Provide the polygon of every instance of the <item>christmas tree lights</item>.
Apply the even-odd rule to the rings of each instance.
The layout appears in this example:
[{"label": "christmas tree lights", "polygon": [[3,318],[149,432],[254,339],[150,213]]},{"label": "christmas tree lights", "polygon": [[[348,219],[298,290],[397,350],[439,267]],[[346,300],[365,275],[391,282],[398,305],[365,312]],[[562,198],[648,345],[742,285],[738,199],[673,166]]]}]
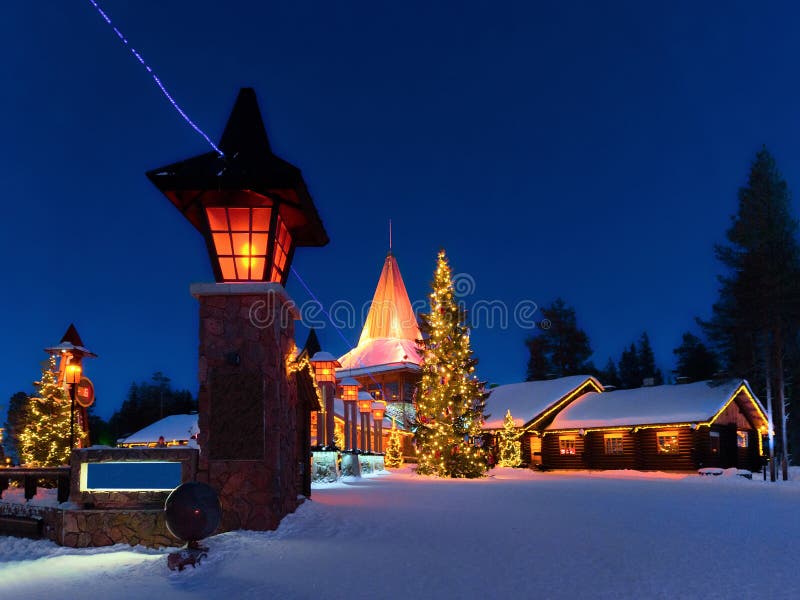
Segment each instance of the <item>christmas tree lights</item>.
[{"label": "christmas tree lights", "polygon": [[421,380],[418,389],[416,410],[417,414],[415,438],[418,462],[417,473],[445,477],[473,478],[482,476],[487,467],[483,449],[474,442],[480,437],[485,403],[484,384],[473,374],[478,360],[473,358],[464,310],[456,302],[451,270],[443,249],[439,253],[430,298],[430,313],[421,315],[423,339],[419,343],[423,359]]},{"label": "christmas tree lights", "polygon": [[499,434],[499,457],[498,466],[503,467],[516,467],[520,466],[522,462],[520,433],[515,425],[514,420],[509,409],[504,419],[504,428]]},{"label": "christmas tree lights", "polygon": [[71,451],[70,444],[70,419],[71,401],[64,389],[57,382],[55,357],[51,356],[49,362],[43,365],[41,381],[36,384],[38,395],[29,398],[28,409],[30,417],[25,428],[20,435],[21,446],[20,451],[21,461],[24,466],[41,467],[61,466],[69,463]]},{"label": "christmas tree lights", "polygon": [[404,460],[402,452],[402,442],[400,433],[396,426],[396,423],[393,418],[392,423],[392,428],[389,437],[384,459],[385,467],[394,469],[402,467]]}]

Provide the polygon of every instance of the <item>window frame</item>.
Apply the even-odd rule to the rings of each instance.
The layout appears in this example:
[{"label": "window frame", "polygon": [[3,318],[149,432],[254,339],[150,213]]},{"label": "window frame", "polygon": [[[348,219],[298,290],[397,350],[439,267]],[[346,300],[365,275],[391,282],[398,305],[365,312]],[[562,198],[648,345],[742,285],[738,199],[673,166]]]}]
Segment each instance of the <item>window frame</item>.
[{"label": "window frame", "polygon": [[[606,456],[619,456],[624,454],[624,437],[622,433],[614,433],[610,434],[604,434],[604,451]],[[615,440],[619,441],[618,447],[614,442]]]},{"label": "window frame", "polygon": [[573,435],[566,435],[562,436],[559,436],[559,454],[562,456],[576,456],[577,454],[576,441],[577,443],[577,436]]},{"label": "window frame", "polygon": [[[663,430],[656,432],[657,453],[660,455],[669,456],[674,456],[680,454],[680,445],[679,432],[676,430]],[[667,449],[666,446],[661,444],[661,438],[675,438],[675,444],[674,449]]]}]

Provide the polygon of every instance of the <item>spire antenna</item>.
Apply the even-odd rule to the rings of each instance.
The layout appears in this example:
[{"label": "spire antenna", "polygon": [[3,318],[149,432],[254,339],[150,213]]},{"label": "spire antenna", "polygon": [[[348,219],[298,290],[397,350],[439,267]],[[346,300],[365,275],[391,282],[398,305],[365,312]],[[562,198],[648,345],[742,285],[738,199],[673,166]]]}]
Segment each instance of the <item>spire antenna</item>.
[{"label": "spire antenna", "polygon": [[392,221],[390,217],[389,222],[389,254],[393,253],[392,252]]}]

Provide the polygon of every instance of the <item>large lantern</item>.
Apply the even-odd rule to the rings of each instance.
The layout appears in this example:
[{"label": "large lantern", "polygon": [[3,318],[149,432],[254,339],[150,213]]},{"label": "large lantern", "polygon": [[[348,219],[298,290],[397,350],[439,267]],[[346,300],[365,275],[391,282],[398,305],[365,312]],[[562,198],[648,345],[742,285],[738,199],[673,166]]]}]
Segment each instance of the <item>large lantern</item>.
[{"label": "large lantern", "polygon": [[335,383],[336,379],[335,369],[342,366],[339,362],[330,352],[321,351],[314,354],[310,361],[314,369],[316,381],[319,383]]},{"label": "large lantern", "polygon": [[300,170],[272,153],[254,92],[251,88],[243,88],[240,92],[219,144],[223,155],[211,152],[147,172],[148,177],[204,236],[216,281],[221,283],[270,282],[285,284],[295,246],[323,246],[329,241],[307,189]]},{"label": "large lantern", "polygon": [[342,393],[341,397],[344,402],[354,402],[358,400],[358,396],[360,384],[354,378],[346,378],[339,383],[342,389]]}]

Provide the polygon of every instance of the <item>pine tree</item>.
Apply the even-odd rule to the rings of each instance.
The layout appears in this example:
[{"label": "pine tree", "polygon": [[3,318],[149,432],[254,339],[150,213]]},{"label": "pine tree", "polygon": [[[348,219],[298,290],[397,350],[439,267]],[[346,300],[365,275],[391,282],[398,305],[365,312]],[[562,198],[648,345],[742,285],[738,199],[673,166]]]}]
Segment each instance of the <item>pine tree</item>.
[{"label": "pine tree", "polygon": [[71,401],[62,387],[58,385],[55,372],[56,358],[52,357],[42,368],[41,381],[36,384],[37,396],[30,398],[28,407],[29,421],[20,436],[20,456],[22,464],[37,467],[68,465],[71,452],[70,443],[70,419]]},{"label": "pine tree", "polygon": [[29,395],[20,391],[11,396],[8,406],[5,427],[3,444],[5,448],[5,454],[15,462],[19,462],[20,436],[22,432],[25,428],[29,418],[28,413]]},{"label": "pine tree", "polygon": [[499,435],[499,457],[498,466],[503,467],[518,467],[522,462],[520,434],[509,409],[504,419],[504,428]]},{"label": "pine tree", "polygon": [[715,354],[696,336],[689,332],[685,332],[682,337],[682,344],[672,352],[677,358],[677,364],[674,372],[676,377],[684,379],[688,382],[706,381],[712,379],[719,370],[719,363]]},{"label": "pine tree", "polygon": [[612,358],[609,357],[605,369],[598,374],[601,381],[604,385],[611,386],[618,389],[621,385],[621,382],[617,368]]},{"label": "pine tree", "polygon": [[[776,415],[776,429],[779,435],[778,451],[786,458],[787,425],[784,412],[787,393],[786,373],[794,370],[792,363],[798,361],[795,342],[800,324],[800,247],[797,240],[798,224],[792,214],[788,187],[778,170],[774,158],[765,148],[761,148],[752,164],[747,184],[739,190],[737,212],[727,233],[728,245],[715,246],[717,258],[728,271],[720,279],[719,301],[713,305],[711,320],[700,323],[722,358],[726,369],[733,376],[748,378],[765,397],[766,403]],[[784,479],[788,475],[784,460]],[[795,389],[789,396],[799,396]]]},{"label": "pine tree", "polygon": [[404,460],[402,449],[402,442],[400,433],[396,426],[396,423],[393,418],[392,423],[392,428],[390,433],[384,458],[385,467],[395,469],[402,467]]},{"label": "pine tree", "polygon": [[480,436],[485,403],[484,384],[473,374],[477,361],[473,358],[464,310],[456,303],[451,272],[444,250],[439,253],[430,296],[430,312],[421,316],[421,330],[423,337],[419,343],[423,359],[421,379],[417,396],[417,425],[415,436],[418,458],[417,473],[447,477],[481,477],[487,469],[483,449],[474,445],[473,440]]},{"label": "pine tree", "polygon": [[642,383],[642,379],[638,353],[635,344],[631,344],[630,348],[623,351],[620,359],[618,369],[622,389],[631,389],[641,387]]},{"label": "pine tree", "polygon": [[656,367],[654,354],[647,333],[643,332],[640,338],[637,349],[637,354],[639,369],[639,373],[643,383],[647,379],[653,379],[653,385],[659,385],[663,384],[663,376],[660,370]]},{"label": "pine tree", "polygon": [[542,309],[543,324],[541,332],[536,336],[528,338],[525,343],[529,351],[529,356],[527,376],[528,381],[582,374],[594,371],[594,366],[586,362],[592,353],[588,335],[578,327],[575,310],[559,298],[548,307]]}]

